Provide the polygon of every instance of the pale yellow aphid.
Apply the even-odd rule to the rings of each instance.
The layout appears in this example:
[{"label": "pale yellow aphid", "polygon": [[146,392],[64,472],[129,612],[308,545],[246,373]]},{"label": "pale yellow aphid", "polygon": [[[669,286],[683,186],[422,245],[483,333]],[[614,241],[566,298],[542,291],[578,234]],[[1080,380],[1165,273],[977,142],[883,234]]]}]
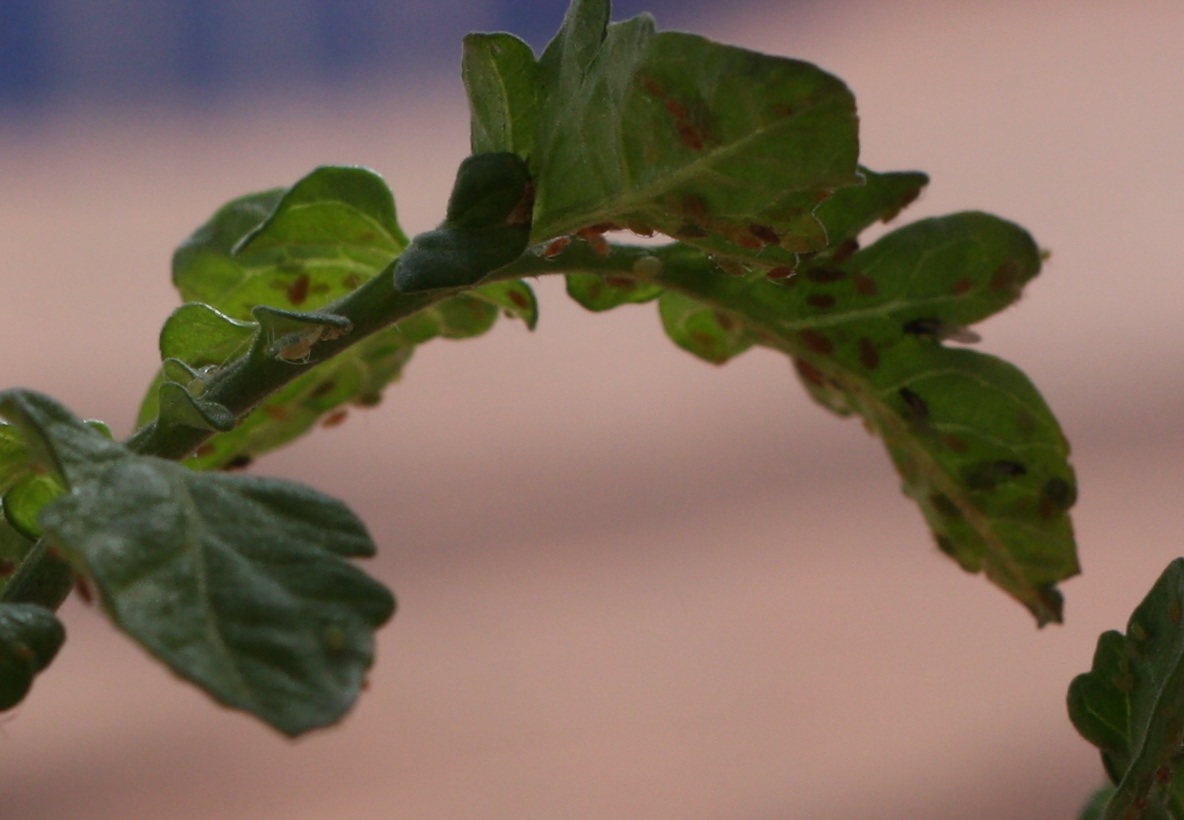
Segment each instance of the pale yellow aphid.
[{"label": "pale yellow aphid", "polygon": [[339,338],[349,332],[350,327],[338,327],[327,325],[315,325],[304,331],[286,336],[278,340],[273,348],[278,359],[288,362],[302,364],[308,362],[313,346],[322,341],[329,341]]}]

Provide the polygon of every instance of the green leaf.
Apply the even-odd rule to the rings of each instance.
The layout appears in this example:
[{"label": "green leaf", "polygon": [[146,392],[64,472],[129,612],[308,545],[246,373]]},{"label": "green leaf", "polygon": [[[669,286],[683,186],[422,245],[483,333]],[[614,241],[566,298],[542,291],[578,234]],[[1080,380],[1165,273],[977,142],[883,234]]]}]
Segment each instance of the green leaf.
[{"label": "green leaf", "polygon": [[5,513],[6,509],[4,502],[0,500],[0,593],[2,593],[9,580],[32,549],[34,542],[14,528],[7,520]]},{"label": "green leaf", "polygon": [[392,615],[395,603],[387,590],[344,559],[371,556],[375,547],[361,522],[342,503],[285,481],[193,471],[171,461],[136,455],[81,422],[53,400],[35,393],[11,390],[0,393],[0,411],[20,428],[46,466],[58,468],[72,490],[47,505],[39,516],[44,532],[93,586],[111,620],[178,674],[200,686],[223,704],[252,713],[286,734],[294,735],[338,721],[355,699],[373,659],[373,631]]},{"label": "green leaf", "polygon": [[395,219],[395,206],[389,190],[378,174],[363,168],[329,166],[315,170],[286,191],[269,191],[236,200],[223,208],[178,248],[173,261],[173,280],[186,301],[203,303],[233,319],[247,320],[257,305],[314,310],[351,291],[389,265],[408,243]]},{"label": "green leaf", "polygon": [[22,701],[31,687],[34,677],[48,666],[65,640],[65,630],[52,611],[38,605],[21,603],[0,603],[0,711],[11,709]]},{"label": "green leaf", "polygon": [[683,296],[678,300],[663,296],[663,320],[675,342],[710,361],[723,361],[753,342],[787,352],[813,396],[836,413],[859,413],[871,430],[883,438],[910,496],[918,502],[942,550],[969,571],[981,572],[1032,611],[1040,624],[1061,619],[1061,600],[1055,584],[1079,571],[1068,511],[1077,497],[1067,444],[1050,410],[1024,375],[1003,361],[968,350],[943,346],[942,338],[1013,303],[1040,267],[1040,254],[1030,236],[1015,225],[985,214],[968,213],[918,222],[898,230],[843,260],[807,266],[797,277],[775,281],[723,275],[706,258],[684,248],[658,249],[664,265],[651,281]]},{"label": "green leaf", "polygon": [[1130,817],[1184,818],[1184,782],[1179,776],[1184,740],[1184,629],[1181,624],[1184,607],[1184,558],[1171,562],[1129,619],[1125,634],[1110,630],[1100,636],[1090,672],[1077,676],[1068,690],[1069,716],[1081,735],[1100,749],[1105,767],[1116,788],[1101,816],[1111,820]]},{"label": "green leaf", "polygon": [[524,158],[531,154],[538,116],[538,71],[534,54],[526,43],[512,35],[504,33],[472,33],[464,38],[462,76],[471,105],[471,148],[473,155],[487,152],[510,151]]},{"label": "green leaf", "polygon": [[604,275],[575,272],[566,275],[566,290],[569,296],[586,309],[596,312],[608,310],[624,304],[633,304],[649,302],[657,298],[663,292],[661,287],[634,277],[610,274]]},{"label": "green leaf", "polygon": [[50,502],[64,492],[64,487],[55,477],[47,474],[29,474],[20,480],[4,495],[2,508],[7,524],[24,538],[34,541],[41,536],[42,532],[38,521],[41,510]]},{"label": "green leaf", "polygon": [[681,348],[713,364],[722,364],[753,346],[754,338],[743,322],[737,321],[729,314],[714,309],[700,301],[675,292],[665,292],[659,298],[659,314],[666,333]]},{"label": "green leaf", "polygon": [[437,229],[418,235],[399,258],[393,271],[398,291],[406,293],[443,288],[456,288],[474,285],[493,271],[514,261],[525,251],[530,230],[531,180],[523,159],[510,152],[473,154],[461,163],[448,205],[446,219]]},{"label": "green leaf", "polygon": [[878,173],[860,166],[859,173],[864,179],[863,184],[841,188],[818,206],[814,213],[823,225],[828,237],[828,246],[832,253],[856,249],[846,243],[856,238],[865,229],[878,221],[887,222],[894,218],[900,211],[919,196],[928,179],[925,174],[917,172],[900,172]]},{"label": "green leaf", "polygon": [[30,458],[27,447],[17,427],[0,421],[0,497],[14,484],[28,473]]},{"label": "green leaf", "polygon": [[1091,797],[1089,801],[1083,809],[1079,820],[1104,820],[1104,815],[1105,809],[1115,791],[1114,785],[1108,784],[1099,788]]},{"label": "green leaf", "polygon": [[[532,240],[540,241],[600,223],[647,226],[716,254],[754,259],[767,268],[792,263],[795,252],[821,250],[827,243],[826,231],[812,213],[820,201],[838,188],[859,183],[857,129],[853,98],[841,81],[804,62],[764,55],[677,32],[656,33],[648,15],[608,26],[609,4],[603,0],[576,0],[569,9],[561,30],[539,59],[540,111],[530,164],[537,186]],[[497,131],[486,122],[485,133]]]},{"label": "green leaf", "polygon": [[538,303],[533,289],[522,280],[506,280],[483,285],[471,292],[479,299],[499,307],[508,316],[521,319],[529,330],[534,330],[538,320]]}]

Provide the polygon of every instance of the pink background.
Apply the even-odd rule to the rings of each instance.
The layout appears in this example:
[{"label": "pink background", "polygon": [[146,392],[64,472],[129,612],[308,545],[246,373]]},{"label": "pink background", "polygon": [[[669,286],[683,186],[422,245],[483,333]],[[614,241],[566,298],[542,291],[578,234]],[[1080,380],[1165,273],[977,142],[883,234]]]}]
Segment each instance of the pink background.
[{"label": "pink background", "polygon": [[[860,100],[865,163],[880,170],[923,168],[934,181],[906,218],[975,208],[1024,223],[1054,256],[1019,307],[983,325],[983,348],[1020,364],[1041,388],[1072,439],[1082,495],[1075,514],[1085,575],[1065,584],[1067,624],[1038,631],[1021,607],[939,555],[874,439],[809,403],[782,357],[759,350],[716,370],[667,343],[650,305],[593,317],[567,301],[557,280],[539,282],[543,316],[535,335],[507,322],[484,340],[428,344],[383,403],[258,464],[254,472],[295,477],[350,502],[371,525],[381,553],[368,569],[395,587],[402,609],[381,637],[371,688],[343,726],[291,743],[180,684],[76,600],[62,608],[70,641],[24,705],[0,721],[0,812],[6,818],[865,818],[1056,818],[1072,816],[1103,776],[1094,750],[1075,735],[1062,705],[1070,678],[1088,668],[1098,633],[1119,627],[1184,541],[1184,450],[1180,308],[1184,306],[1183,5],[1171,2],[869,2],[704,19],[695,30],[724,41],[812,60],[847,80]],[[388,177],[409,234],[438,222],[456,164],[467,151],[467,118],[458,80],[449,76],[329,101],[316,96],[187,114],[156,109],[72,110],[38,126],[0,128],[0,386],[34,386],[124,433],[156,364],[155,333],[176,302],[166,274],[172,247],[228,198],[291,181],[323,162],[365,163]]]}]

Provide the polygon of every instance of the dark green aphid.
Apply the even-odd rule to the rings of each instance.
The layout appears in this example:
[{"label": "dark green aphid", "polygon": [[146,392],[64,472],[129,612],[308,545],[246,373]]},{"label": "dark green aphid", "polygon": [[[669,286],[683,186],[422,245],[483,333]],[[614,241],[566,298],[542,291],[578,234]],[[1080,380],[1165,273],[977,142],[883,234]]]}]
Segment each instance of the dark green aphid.
[{"label": "dark green aphid", "polygon": [[926,421],[929,417],[929,409],[927,403],[914,391],[908,388],[901,388],[897,393],[905,403],[906,415],[916,421]]}]

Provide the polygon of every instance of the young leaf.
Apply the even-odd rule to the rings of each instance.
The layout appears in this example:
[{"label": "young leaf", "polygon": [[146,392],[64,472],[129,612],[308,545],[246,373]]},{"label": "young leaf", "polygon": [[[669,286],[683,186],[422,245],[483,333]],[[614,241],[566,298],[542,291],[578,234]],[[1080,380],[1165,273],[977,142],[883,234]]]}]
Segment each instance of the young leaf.
[{"label": "young leaf", "polygon": [[0,421],[0,498],[17,481],[28,473],[30,458],[27,447],[17,427]]},{"label": "young leaf", "polygon": [[474,285],[493,271],[514,261],[525,251],[530,230],[531,178],[522,159],[509,151],[471,155],[462,162],[448,203],[446,219],[437,229],[418,235],[398,259],[394,269],[396,287],[403,293]]},{"label": "young leaf", "polygon": [[807,63],[755,53],[679,32],[656,33],[648,15],[608,26],[608,0],[575,0],[560,31],[539,59],[540,113],[530,164],[538,185],[532,239],[540,241],[598,223],[641,224],[718,254],[758,258],[769,267],[792,262],[794,252],[823,249],[827,241],[825,230],[812,213],[819,201],[843,186],[856,184],[857,128],[853,98],[842,82]]},{"label": "young leaf", "polygon": [[1176,559],[1168,566],[1130,618],[1125,634],[1110,630],[1100,636],[1090,672],[1077,676],[1068,690],[1069,716],[1081,735],[1100,749],[1106,770],[1116,787],[1102,816],[1109,820],[1131,817],[1184,818],[1184,779],[1178,777],[1184,741],[1184,629],[1181,624],[1184,607],[1184,559]]},{"label": "young leaf", "polygon": [[257,305],[314,310],[352,290],[390,264],[408,242],[395,220],[395,206],[389,190],[378,174],[362,168],[329,166],[316,169],[286,191],[270,191],[233,201],[222,209],[178,248],[173,260],[173,280],[186,302],[202,302],[233,319],[248,320]]},{"label": "young leaf", "polygon": [[575,272],[566,275],[566,291],[571,298],[586,309],[596,312],[605,311],[626,304],[635,304],[649,302],[659,297],[663,292],[661,287],[637,278],[626,276],[603,275]]},{"label": "young leaf", "polygon": [[65,640],[65,630],[52,611],[36,604],[10,603],[0,602],[0,711],[11,709],[23,700],[31,687],[34,677],[48,666]]},{"label": "young leaf", "polygon": [[135,454],[82,423],[53,400],[35,393],[11,390],[0,393],[0,411],[19,426],[43,465],[55,469],[71,489],[41,510],[40,521],[46,535],[90,582],[112,620],[177,674],[193,682],[226,705],[252,713],[286,734],[294,735],[337,721],[354,701],[373,658],[373,631],[392,615],[395,603],[387,590],[344,559],[371,556],[375,547],[361,522],[342,503],[290,482],[193,471],[173,462]]},{"label": "young leaf", "polygon": [[34,542],[20,532],[7,522],[5,515],[7,509],[3,501],[0,501],[0,596],[17,568],[24,560],[32,548]]}]

